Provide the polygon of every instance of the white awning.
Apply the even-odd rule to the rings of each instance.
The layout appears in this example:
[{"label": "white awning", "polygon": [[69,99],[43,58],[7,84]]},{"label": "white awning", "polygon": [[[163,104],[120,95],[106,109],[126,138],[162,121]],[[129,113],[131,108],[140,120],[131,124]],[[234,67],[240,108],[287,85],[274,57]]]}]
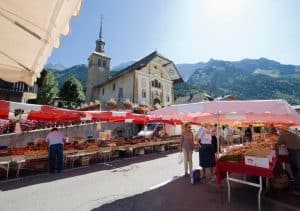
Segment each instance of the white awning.
[{"label": "white awning", "polygon": [[0,5],[0,78],[6,81],[13,82],[22,81],[32,86],[42,70],[45,63],[51,53],[53,47],[59,47],[60,41],[60,35],[67,35],[69,31],[69,22],[72,16],[78,15],[80,9],[82,0],[28,0],[24,1],[16,0],[1,0]]}]

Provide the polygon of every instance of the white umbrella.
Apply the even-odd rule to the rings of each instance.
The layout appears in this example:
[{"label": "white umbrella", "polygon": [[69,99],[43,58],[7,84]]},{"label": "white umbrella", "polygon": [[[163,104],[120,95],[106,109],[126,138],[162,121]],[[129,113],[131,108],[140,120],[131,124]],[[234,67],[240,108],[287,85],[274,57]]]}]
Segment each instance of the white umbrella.
[{"label": "white umbrella", "polygon": [[16,0],[0,0],[0,32],[1,36],[0,43],[0,78],[6,81],[13,82],[23,81],[29,85],[33,85],[36,79],[39,75],[52,50],[53,47],[59,47],[60,40],[60,35],[67,35],[69,31],[69,22],[72,16],[78,15],[80,9],[82,0],[28,0],[24,1]]}]

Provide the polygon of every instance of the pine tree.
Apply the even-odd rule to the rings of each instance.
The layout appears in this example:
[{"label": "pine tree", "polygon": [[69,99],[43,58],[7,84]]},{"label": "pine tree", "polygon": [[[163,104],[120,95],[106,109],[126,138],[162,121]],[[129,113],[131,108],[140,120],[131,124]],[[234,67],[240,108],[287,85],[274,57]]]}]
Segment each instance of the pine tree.
[{"label": "pine tree", "polygon": [[57,83],[54,74],[50,72],[48,72],[43,81],[41,89],[40,87],[37,94],[37,102],[38,104],[47,105],[52,105],[54,101],[54,99],[58,92]]}]

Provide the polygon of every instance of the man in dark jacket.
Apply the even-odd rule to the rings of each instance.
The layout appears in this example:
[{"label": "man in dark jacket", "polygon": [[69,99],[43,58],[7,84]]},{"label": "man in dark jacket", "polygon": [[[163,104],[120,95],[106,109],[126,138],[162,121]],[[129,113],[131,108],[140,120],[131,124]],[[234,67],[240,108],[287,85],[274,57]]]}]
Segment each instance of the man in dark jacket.
[{"label": "man in dark jacket", "polygon": [[252,140],[252,125],[248,125],[250,126],[245,130],[245,141],[251,142]]}]

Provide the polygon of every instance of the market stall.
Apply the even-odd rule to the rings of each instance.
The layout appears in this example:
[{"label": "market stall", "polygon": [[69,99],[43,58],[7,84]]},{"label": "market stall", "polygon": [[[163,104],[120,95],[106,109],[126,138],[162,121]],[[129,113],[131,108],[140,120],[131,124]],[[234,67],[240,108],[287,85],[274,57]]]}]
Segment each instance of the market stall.
[{"label": "market stall", "polygon": [[267,123],[265,122],[281,124],[300,125],[300,119],[299,115],[285,100],[241,100],[239,101],[214,101],[185,104],[173,105],[160,109],[152,111],[148,113],[151,117],[161,118],[166,120],[171,119],[189,122],[197,124],[206,122],[210,123],[233,124],[237,122],[250,123],[260,122]]},{"label": "market stall", "polygon": [[[300,116],[286,101],[280,100],[252,100],[250,101],[223,101],[203,102],[190,104],[174,105],[150,112],[150,115],[167,119],[170,118],[190,122],[195,124],[208,123],[217,123],[220,125],[228,124],[233,126],[236,125],[259,124],[262,126],[271,124],[285,126],[300,125]],[[260,197],[262,189],[262,179],[266,177],[266,181],[274,177],[274,167],[278,161],[282,161],[275,154],[274,146],[277,141],[277,137],[267,136],[256,136],[251,144],[236,146],[227,148],[225,153],[218,158],[216,166],[216,172],[217,182],[221,183],[222,179],[226,178],[228,193],[228,200],[230,203],[230,182],[236,182],[260,188],[259,189],[258,196],[258,208],[260,211]],[[259,184],[236,178],[233,178],[231,173],[243,174],[245,179],[248,176],[259,176]],[[216,151],[219,153],[219,149]]]},{"label": "market stall", "polygon": [[22,81],[32,86],[36,80],[40,75],[45,63],[53,48],[58,48],[60,44],[60,36],[69,34],[70,29],[69,22],[71,18],[79,13],[81,6],[82,0],[70,0],[66,1],[54,0],[46,0],[42,1],[30,0],[25,1],[11,0],[4,0],[0,2],[0,22],[1,26],[0,30],[1,36],[0,44],[1,48],[0,53],[0,58],[1,62],[0,67],[0,78],[6,81],[13,82],[17,82]]},{"label": "market stall", "polygon": [[[0,100],[0,118],[5,120],[1,121],[1,130],[12,133],[16,132],[17,124],[19,124],[20,134],[24,133],[27,134],[35,131],[39,132],[42,131],[46,132],[53,127],[59,127],[60,129],[78,127],[85,121],[91,122],[82,124],[96,124],[95,130],[99,132],[99,136],[91,139],[80,136],[75,137],[69,136],[64,147],[64,156],[65,166],[74,167],[75,163],[82,165],[88,165],[90,160],[107,162],[113,157],[118,157],[120,152],[129,152],[130,156],[134,156],[138,154],[144,154],[144,149],[148,148],[152,149],[151,152],[160,149],[170,148],[170,146],[179,144],[179,139],[165,137],[162,139],[149,139],[119,138],[113,137],[111,128],[108,130],[101,130],[101,124],[111,123],[138,124],[145,124],[152,121],[160,121],[161,119],[155,118],[141,114],[136,114],[129,111],[78,111],[56,108],[57,107],[12,102]],[[48,147],[44,141],[45,135],[30,142],[24,147],[13,147],[0,150],[0,167],[6,171],[6,177],[8,177],[11,166],[17,166],[17,176],[19,175],[19,171],[31,162],[37,161],[45,162],[48,158]]]}]

